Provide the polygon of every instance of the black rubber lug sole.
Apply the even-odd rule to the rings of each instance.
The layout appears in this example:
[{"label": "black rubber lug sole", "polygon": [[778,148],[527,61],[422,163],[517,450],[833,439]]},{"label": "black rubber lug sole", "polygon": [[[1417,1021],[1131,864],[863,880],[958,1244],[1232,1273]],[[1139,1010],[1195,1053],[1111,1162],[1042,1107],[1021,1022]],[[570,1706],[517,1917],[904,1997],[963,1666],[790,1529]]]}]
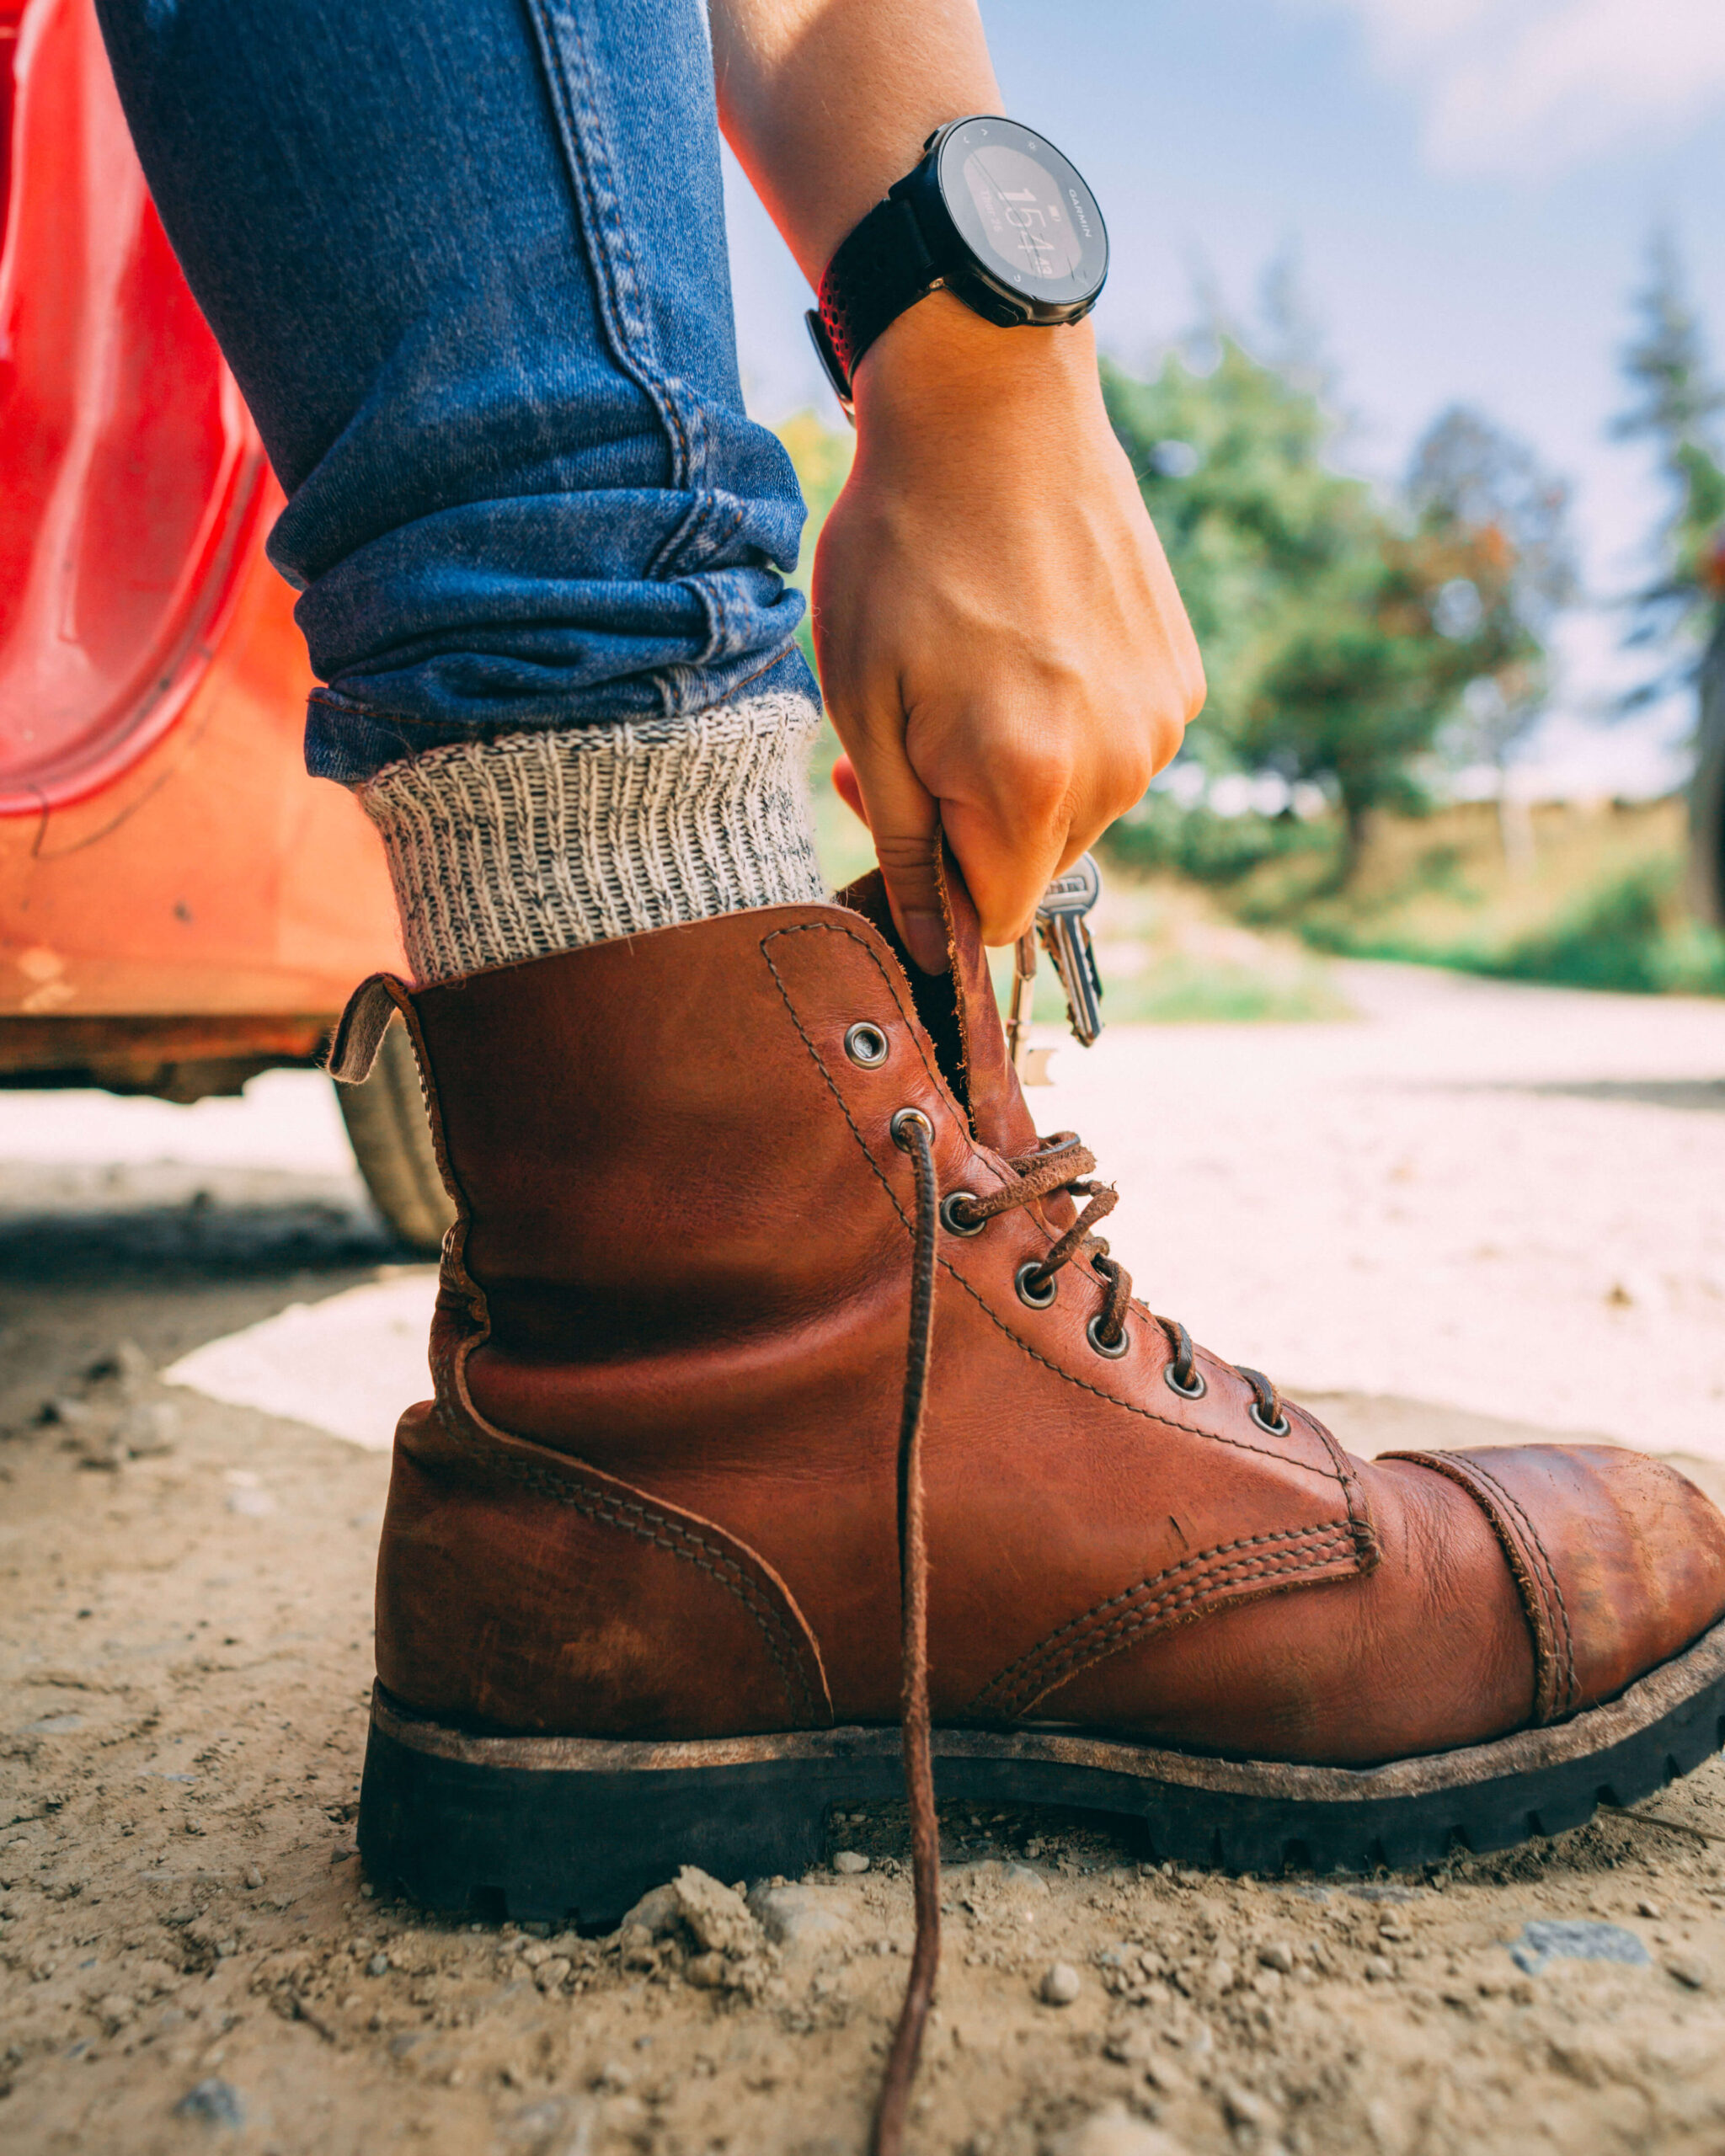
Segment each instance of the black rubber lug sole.
[{"label": "black rubber lug sole", "polygon": [[[368,1874],[425,1906],[490,1918],[610,1927],[646,1892],[690,1863],[727,1882],[800,1873],[824,1858],[830,1808],[893,1801],[903,1793],[898,1731],[865,1727],[676,1743],[471,1736],[409,1713],[377,1688],[359,1812],[359,1843]],[[1139,1822],[1151,1859],[1263,1874],[1402,1870],[1442,1860],[1458,1847],[1482,1854],[1586,1823],[1599,1804],[1629,1805],[1695,1769],[1725,1745],[1725,1624],[1613,1701],[1557,1726],[1367,1770],[1210,1758],[1056,1729],[937,1731],[934,1767],[941,1799],[1086,1809]]]}]

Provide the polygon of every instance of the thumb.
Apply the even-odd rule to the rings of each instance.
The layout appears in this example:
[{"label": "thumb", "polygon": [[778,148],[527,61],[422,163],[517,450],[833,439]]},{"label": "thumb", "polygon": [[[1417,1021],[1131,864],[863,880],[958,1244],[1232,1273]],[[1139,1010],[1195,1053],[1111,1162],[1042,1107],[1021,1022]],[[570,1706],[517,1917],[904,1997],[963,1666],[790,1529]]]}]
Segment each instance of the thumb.
[{"label": "thumb", "polygon": [[852,749],[851,762],[865,819],[870,829],[895,925],[908,953],[923,972],[937,974],[948,970],[947,935],[937,878],[940,834],[939,807],[905,759],[901,743],[881,750]]}]

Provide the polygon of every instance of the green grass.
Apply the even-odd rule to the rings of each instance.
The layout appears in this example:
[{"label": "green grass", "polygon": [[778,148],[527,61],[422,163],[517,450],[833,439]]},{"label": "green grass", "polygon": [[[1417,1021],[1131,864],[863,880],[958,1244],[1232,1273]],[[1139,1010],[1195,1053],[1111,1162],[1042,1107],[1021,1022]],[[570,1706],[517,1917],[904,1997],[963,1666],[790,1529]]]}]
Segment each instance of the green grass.
[{"label": "green grass", "polygon": [[1674,903],[1679,871],[1672,862],[1654,862],[1636,868],[1573,901],[1543,929],[1514,937],[1462,938],[1448,942],[1396,933],[1374,934],[1369,926],[1315,920],[1304,924],[1304,933],[1315,947],[1333,953],[1437,965],[1498,978],[1637,994],[1725,995],[1725,937],[1684,915]]},{"label": "green grass", "polygon": [[[1178,952],[1157,958],[1144,972],[1105,985],[1104,1021],[1151,1023],[1296,1022],[1344,1018],[1352,1013],[1333,985],[1327,969],[1313,963],[1303,966],[1292,977],[1226,963],[1211,963]],[[1058,996],[1050,987],[1047,1001],[1058,1012]]]}]

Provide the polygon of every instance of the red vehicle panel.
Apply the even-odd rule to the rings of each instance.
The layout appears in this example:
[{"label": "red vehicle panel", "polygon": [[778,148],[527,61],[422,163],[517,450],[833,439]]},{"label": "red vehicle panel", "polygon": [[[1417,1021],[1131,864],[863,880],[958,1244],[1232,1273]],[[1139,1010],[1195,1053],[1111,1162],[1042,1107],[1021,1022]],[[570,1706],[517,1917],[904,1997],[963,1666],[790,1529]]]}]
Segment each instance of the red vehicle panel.
[{"label": "red vehicle panel", "polygon": [[135,1084],[174,1056],[268,1060],[309,1055],[355,979],[400,955],[382,852],[360,808],[343,790],[304,775],[299,747],[308,674],[287,588],[264,559],[263,538],[281,503],[248,413],[169,250],[131,146],[88,0],[0,0],[0,1075],[81,1069]]}]

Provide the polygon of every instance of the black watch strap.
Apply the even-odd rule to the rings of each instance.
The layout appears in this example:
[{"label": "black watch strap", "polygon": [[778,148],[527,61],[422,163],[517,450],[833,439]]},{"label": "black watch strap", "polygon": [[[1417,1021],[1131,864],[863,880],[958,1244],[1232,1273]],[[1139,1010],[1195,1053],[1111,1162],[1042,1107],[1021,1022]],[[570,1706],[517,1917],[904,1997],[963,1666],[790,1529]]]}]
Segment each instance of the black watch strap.
[{"label": "black watch strap", "polygon": [[815,346],[843,405],[849,410],[855,369],[864,354],[890,323],[935,286],[943,275],[932,257],[911,203],[890,196],[875,205],[841,244],[828,265],[820,289],[820,312],[807,317]]}]

